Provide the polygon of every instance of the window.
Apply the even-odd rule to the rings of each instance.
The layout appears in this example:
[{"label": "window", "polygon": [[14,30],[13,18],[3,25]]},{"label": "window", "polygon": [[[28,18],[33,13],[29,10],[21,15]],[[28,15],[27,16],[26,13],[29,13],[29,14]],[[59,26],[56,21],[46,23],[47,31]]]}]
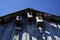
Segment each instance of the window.
[{"label": "window", "polygon": [[21,20],[21,16],[17,16],[16,19],[17,20]]},{"label": "window", "polygon": [[41,19],[41,17],[37,18],[40,19]]},{"label": "window", "polygon": [[27,16],[28,17],[32,17],[32,13],[29,13],[28,11]]},{"label": "window", "polygon": [[16,19],[16,26],[20,27],[22,24],[22,20],[21,22],[22,17],[21,16],[17,16]]},{"label": "window", "polygon": [[29,13],[29,15],[32,15],[32,13]]}]

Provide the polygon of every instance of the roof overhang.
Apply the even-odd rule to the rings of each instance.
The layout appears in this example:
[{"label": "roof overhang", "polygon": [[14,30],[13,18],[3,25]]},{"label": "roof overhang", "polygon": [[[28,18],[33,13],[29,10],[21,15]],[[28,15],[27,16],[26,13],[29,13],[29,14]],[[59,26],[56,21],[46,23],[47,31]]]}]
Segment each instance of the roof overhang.
[{"label": "roof overhang", "polygon": [[9,14],[4,16],[0,17],[0,24],[3,24],[8,23],[18,15],[23,15],[27,13],[25,12],[32,12],[35,16],[35,14],[40,15],[45,19],[50,22],[54,22],[58,24],[60,24],[60,16],[57,16],[43,12],[35,10],[31,8],[28,8],[26,9],[12,13]]}]

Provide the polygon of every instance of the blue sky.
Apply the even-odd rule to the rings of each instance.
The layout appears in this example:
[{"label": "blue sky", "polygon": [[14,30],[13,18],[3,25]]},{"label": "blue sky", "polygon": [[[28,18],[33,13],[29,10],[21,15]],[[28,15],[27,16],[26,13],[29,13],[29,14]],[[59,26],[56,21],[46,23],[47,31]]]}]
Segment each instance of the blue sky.
[{"label": "blue sky", "polygon": [[41,11],[45,12],[59,16],[60,16],[60,0],[0,0],[0,16],[3,16],[17,11],[27,8],[31,8]]}]

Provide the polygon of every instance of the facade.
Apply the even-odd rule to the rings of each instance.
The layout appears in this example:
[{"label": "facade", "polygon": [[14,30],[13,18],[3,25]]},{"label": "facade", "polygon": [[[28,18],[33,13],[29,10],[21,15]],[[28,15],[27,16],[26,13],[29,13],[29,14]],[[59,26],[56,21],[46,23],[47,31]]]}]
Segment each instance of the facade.
[{"label": "facade", "polygon": [[16,12],[10,14],[0,17],[0,40],[60,40],[60,17],[58,16],[57,16],[43,12],[38,11],[30,8],[29,8]]}]

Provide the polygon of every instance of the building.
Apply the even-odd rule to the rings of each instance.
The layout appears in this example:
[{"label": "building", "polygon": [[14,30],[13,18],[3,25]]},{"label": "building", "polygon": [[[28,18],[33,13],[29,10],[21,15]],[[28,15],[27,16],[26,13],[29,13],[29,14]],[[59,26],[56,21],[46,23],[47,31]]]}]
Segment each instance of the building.
[{"label": "building", "polygon": [[57,16],[43,12],[39,11],[29,8],[16,12],[10,14],[0,17],[0,40],[60,40],[60,17],[58,16]]}]

